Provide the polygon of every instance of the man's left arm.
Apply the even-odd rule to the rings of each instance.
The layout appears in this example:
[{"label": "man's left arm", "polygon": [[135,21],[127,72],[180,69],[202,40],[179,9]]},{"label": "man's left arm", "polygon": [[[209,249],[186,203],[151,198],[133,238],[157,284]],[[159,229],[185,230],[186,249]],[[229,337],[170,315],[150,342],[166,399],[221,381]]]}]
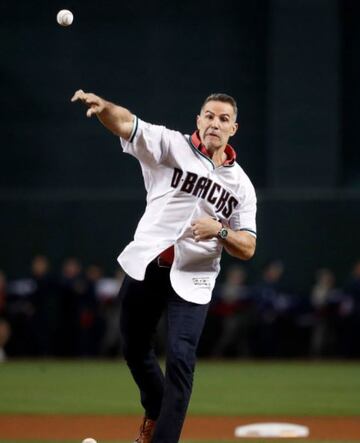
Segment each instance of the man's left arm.
[{"label": "man's left arm", "polygon": [[247,231],[235,230],[226,227],[227,232],[227,236],[225,239],[221,239],[217,236],[223,226],[220,222],[210,217],[203,217],[196,220],[192,223],[192,230],[194,238],[197,242],[214,238],[218,238],[223,245],[225,249],[230,255],[243,260],[249,260],[254,255],[256,247],[256,238]]}]

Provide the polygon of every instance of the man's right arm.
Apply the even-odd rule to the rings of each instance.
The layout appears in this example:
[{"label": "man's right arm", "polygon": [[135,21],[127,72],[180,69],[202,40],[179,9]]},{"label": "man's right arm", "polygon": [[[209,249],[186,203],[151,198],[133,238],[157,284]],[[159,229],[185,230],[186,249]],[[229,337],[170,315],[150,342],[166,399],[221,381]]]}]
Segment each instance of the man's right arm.
[{"label": "man's right arm", "polygon": [[71,100],[73,102],[80,101],[86,105],[88,109],[86,113],[87,117],[91,117],[92,115],[96,115],[101,123],[110,131],[121,138],[128,140],[132,133],[134,119],[134,115],[127,109],[109,102],[98,96],[92,93],[86,93],[81,89],[76,91]]}]

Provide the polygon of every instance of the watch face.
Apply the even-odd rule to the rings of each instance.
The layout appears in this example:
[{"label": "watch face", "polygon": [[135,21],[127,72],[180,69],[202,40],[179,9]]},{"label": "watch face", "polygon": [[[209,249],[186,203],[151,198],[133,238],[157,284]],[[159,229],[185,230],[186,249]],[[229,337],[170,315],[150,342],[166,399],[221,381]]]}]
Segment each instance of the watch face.
[{"label": "watch face", "polygon": [[219,234],[220,238],[225,239],[226,239],[227,235],[228,235],[228,231],[227,229],[223,227],[223,228],[220,229]]}]

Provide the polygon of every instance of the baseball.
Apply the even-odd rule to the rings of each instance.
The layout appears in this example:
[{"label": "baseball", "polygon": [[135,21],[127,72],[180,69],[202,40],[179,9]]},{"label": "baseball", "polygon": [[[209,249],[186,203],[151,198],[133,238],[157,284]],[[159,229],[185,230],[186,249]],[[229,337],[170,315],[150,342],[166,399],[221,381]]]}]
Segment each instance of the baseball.
[{"label": "baseball", "polygon": [[95,439],[91,438],[86,438],[81,442],[84,443],[97,443],[97,441]]},{"label": "baseball", "polygon": [[73,15],[71,11],[64,9],[65,10],[60,10],[57,15],[57,21],[59,25],[64,26],[68,26],[72,24],[73,20]]}]

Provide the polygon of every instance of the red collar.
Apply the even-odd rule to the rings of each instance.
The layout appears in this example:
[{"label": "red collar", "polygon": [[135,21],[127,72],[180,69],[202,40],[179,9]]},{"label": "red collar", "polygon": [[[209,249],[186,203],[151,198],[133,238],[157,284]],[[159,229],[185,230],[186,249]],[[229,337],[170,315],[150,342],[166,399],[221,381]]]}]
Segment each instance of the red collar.
[{"label": "red collar", "polygon": [[[195,131],[191,136],[191,142],[195,148],[199,150],[202,154],[210,158],[212,158],[211,157],[205,146],[202,144],[198,131]],[[233,165],[236,159],[236,153],[234,149],[233,149],[231,145],[227,144],[225,148],[225,152],[227,156],[227,160],[223,163],[223,166],[229,166]]]}]

